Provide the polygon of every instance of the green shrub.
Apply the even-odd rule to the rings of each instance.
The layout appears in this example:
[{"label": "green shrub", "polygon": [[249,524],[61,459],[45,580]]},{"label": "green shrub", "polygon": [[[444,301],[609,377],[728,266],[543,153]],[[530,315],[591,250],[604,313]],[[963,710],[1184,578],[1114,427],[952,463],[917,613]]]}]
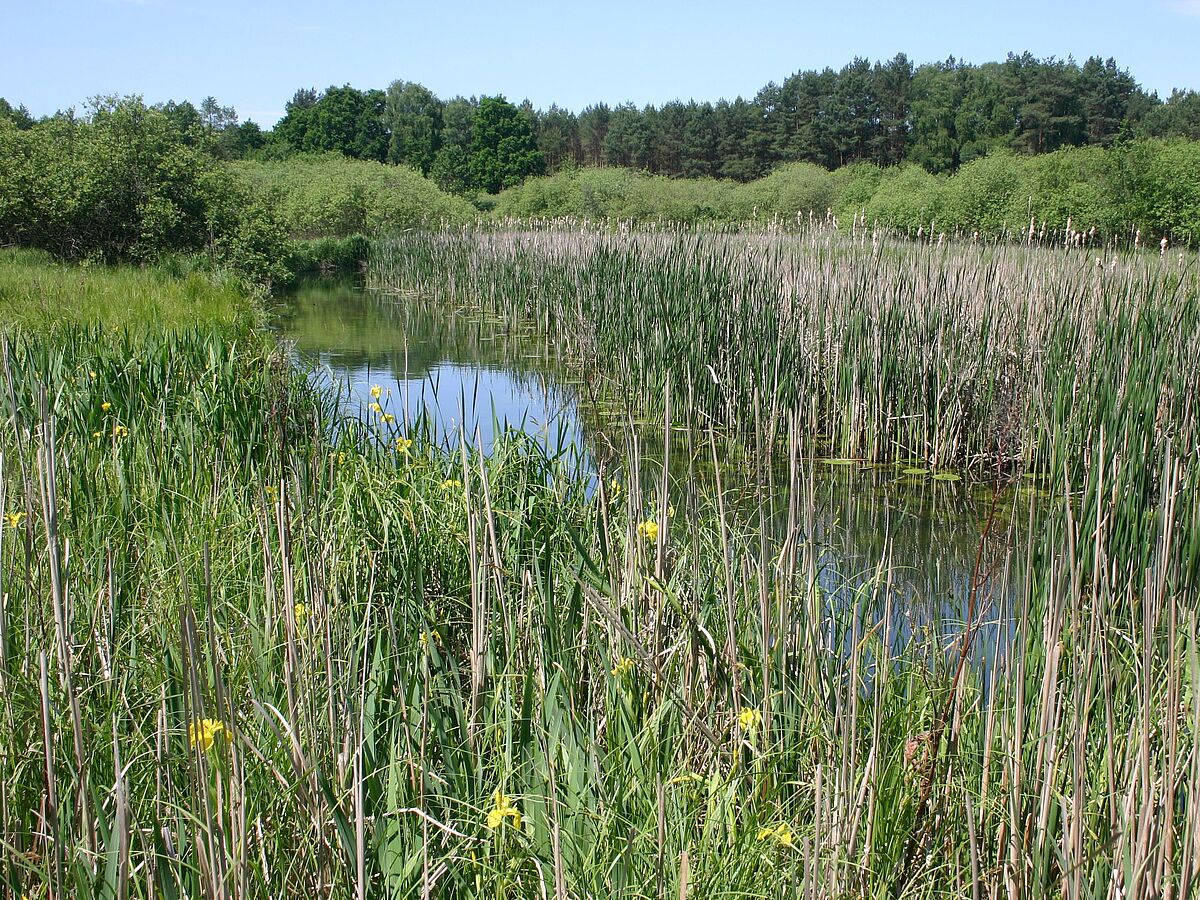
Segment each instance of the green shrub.
[{"label": "green shrub", "polygon": [[63,258],[147,262],[175,253],[206,253],[214,265],[228,267],[251,280],[268,283],[283,275],[277,264],[284,251],[284,233],[271,208],[257,203],[244,188],[229,178],[223,164],[196,143],[161,110],[147,107],[137,98],[98,100],[88,118],[53,117],[21,131],[8,120],[0,120],[0,242],[45,249]]},{"label": "green shrub", "polygon": [[769,222],[799,223],[833,210],[844,229],[861,214],[869,224],[914,233],[921,230],[993,237],[1022,235],[1033,218],[1040,231],[1062,232],[1069,223],[1076,232],[1094,232],[1097,239],[1123,238],[1140,228],[1144,243],[1155,243],[1165,234],[1173,244],[1200,241],[1200,142],[1141,140],[1107,149],[1097,147],[1067,148],[1033,157],[1002,150],[971,160],[952,175],[936,176],[913,164],[884,170],[863,161],[831,172],[810,163],[788,163],[759,180],[743,184],[722,180],[670,178],[622,168],[584,168],[531,179],[496,196],[495,216],[520,219],[572,217],[592,220],[667,221],[685,224]]},{"label": "green shrub", "polygon": [[833,207],[837,193],[835,181],[828,171],[810,163],[792,163],[780,167],[764,177],[741,188],[740,193],[745,197],[741,204],[751,203],[756,218],[763,219],[778,218],[787,222],[807,220],[810,214],[822,217]]},{"label": "green shrub", "polygon": [[834,210],[841,222],[852,222],[855,216],[862,214],[884,178],[884,170],[870,162],[857,162],[833,171],[831,174],[836,194]]},{"label": "green shrub", "polygon": [[749,216],[749,204],[738,203],[738,187],[734,182],[711,179],[673,179],[625,168],[606,167],[568,170],[546,177],[530,179],[520,186],[503,192],[496,198],[495,213],[500,218],[547,218],[572,217],[596,220],[665,221],[693,224],[714,221],[738,221]]},{"label": "green shrub", "polygon": [[977,231],[987,234],[999,234],[1011,228],[1018,228],[1027,220],[1032,187],[1030,177],[1030,160],[1005,151],[970,161],[946,182],[941,211],[936,224],[938,231],[959,230],[965,232]]},{"label": "green shrub", "polygon": [[867,223],[914,232],[923,227],[928,229],[932,221],[937,220],[941,212],[946,181],[931,174],[919,166],[909,165],[885,173],[877,189],[866,206]]},{"label": "green shrub", "polygon": [[1113,234],[1129,223],[1124,198],[1117,182],[1116,156],[1097,147],[1066,149],[1025,160],[1025,164],[1029,194],[1027,207],[1022,207],[1020,197],[1015,198],[1010,208],[1011,224],[1016,227],[1027,227],[1030,216],[1054,229],[1065,229],[1068,223],[1077,231],[1088,231],[1094,227],[1098,233]]},{"label": "green shrub", "polygon": [[1142,230],[1144,240],[1158,239],[1165,236],[1174,243],[1184,242],[1194,244],[1200,241],[1200,142],[1180,141],[1139,141],[1122,151],[1123,174],[1129,195],[1128,209],[1130,224]]},{"label": "green shrub", "polygon": [[469,202],[441,191],[433,182],[411,169],[352,159],[333,153],[321,155],[305,155],[274,162],[241,161],[230,165],[256,198],[277,210],[293,238],[376,234],[406,229],[464,224],[477,214]]}]

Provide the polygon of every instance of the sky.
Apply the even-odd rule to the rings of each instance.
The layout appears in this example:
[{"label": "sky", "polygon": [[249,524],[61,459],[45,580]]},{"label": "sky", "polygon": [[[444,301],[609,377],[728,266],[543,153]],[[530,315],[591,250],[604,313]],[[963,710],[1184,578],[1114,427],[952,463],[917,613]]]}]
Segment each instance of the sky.
[{"label": "sky", "polygon": [[821,3],[743,0],[560,2],[367,2],[363,0],[4,0],[4,34],[0,35],[0,96],[40,116],[71,107],[81,110],[91,95],[141,94],[148,103],[202,99],[210,95],[264,126],[272,126],[297,88],[349,84],[359,88],[385,87],[396,78],[420,82],[441,97],[499,94],[543,108],[553,103],[576,111],[594,102],[643,104],[753,96],[762,86],[802,69],[840,67],[856,56],[886,60],[903,51],[917,64],[954,57],[977,64],[1027,50],[1038,56],[1113,57],[1146,88],[1166,97],[1174,87],[1200,89],[1200,0],[950,2],[831,0]]}]

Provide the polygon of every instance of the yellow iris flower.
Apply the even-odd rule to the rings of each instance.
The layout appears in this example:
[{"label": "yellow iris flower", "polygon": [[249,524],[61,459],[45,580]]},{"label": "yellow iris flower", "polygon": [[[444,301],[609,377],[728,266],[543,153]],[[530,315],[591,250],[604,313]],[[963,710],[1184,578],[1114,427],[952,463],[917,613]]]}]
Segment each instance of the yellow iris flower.
[{"label": "yellow iris flower", "polygon": [[638,524],[638,533],[648,541],[655,542],[658,540],[659,532],[659,525],[653,520],[646,520]]},{"label": "yellow iris flower", "polygon": [[194,722],[189,725],[188,732],[189,745],[203,752],[210,750],[214,743],[217,736],[226,731],[224,724],[219,720],[206,718]]},{"label": "yellow iris flower", "polygon": [[431,640],[439,647],[443,646],[442,638],[439,632],[435,631],[422,631],[419,635],[419,643],[423,649],[427,649]]},{"label": "yellow iris flower", "polygon": [[794,847],[794,835],[788,823],[782,823],[777,826],[761,829],[756,837],[759,842],[773,838],[778,845],[790,848]]},{"label": "yellow iris flower", "polygon": [[497,789],[493,796],[493,809],[488,812],[486,823],[488,828],[492,830],[500,828],[504,823],[506,819],[510,819],[513,827],[520,831],[521,825],[521,814],[511,798],[505,795]]},{"label": "yellow iris flower", "polygon": [[761,724],[762,718],[761,712],[756,708],[743,707],[739,713],[738,718],[738,725],[744,731],[750,731],[756,728]]}]

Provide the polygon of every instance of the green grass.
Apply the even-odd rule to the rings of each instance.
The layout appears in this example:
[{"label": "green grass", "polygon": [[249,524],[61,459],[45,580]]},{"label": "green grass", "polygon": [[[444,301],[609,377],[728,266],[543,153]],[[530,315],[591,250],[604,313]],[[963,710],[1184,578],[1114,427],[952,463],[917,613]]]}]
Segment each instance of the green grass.
[{"label": "green grass", "polygon": [[[472,236],[393,246],[389,271],[432,293],[431,258],[495,308],[560,336],[664,422],[646,438],[662,461],[716,458],[736,425],[750,446],[776,445],[787,526],[779,533],[759,528],[771,468],[755,456],[671,494],[633,446],[592,492],[571,464],[515,433],[487,457],[433,447],[419,425],[399,450],[394,429],[337,422],[334,399],[311,388],[270,347],[207,330],[125,333],[66,327],[9,338],[0,401],[0,507],[15,518],[0,530],[0,889],[15,897],[755,897],[971,897],[980,894],[1139,896],[1180,888],[1196,873],[1200,671],[1195,586],[1197,500],[1191,404],[1167,399],[1157,423],[1141,424],[1134,400],[1175,378],[1177,342],[1161,328],[1122,388],[1112,359],[1132,366],[1125,341],[1162,302],[1153,272],[1121,278],[1131,317],[1098,324],[1114,308],[1097,304],[1079,366],[1058,378],[1049,365],[1031,382],[1050,397],[1073,377],[1072,403],[1109,410],[1053,420],[1070,452],[1042,483],[1056,497],[1038,527],[988,536],[998,520],[1035,517],[1026,492],[987,524],[963,523],[981,547],[978,589],[961,589],[955,609],[913,601],[881,535],[870,576],[835,592],[826,580],[803,427],[770,430],[772,378],[731,418],[704,418],[720,406],[654,405],[656,392],[701,358],[751,398],[764,301],[781,281],[761,263],[793,259],[773,244],[744,257],[723,244],[685,244],[691,265],[669,263],[678,244]],[[941,283],[988,285],[988,260],[898,253],[872,307],[858,279],[881,268],[868,247],[815,246],[814,273],[837,276],[819,303],[864,306],[824,318],[823,347],[866,346],[880,307],[915,350],[887,344],[904,368],[923,355],[949,379],[980,344],[948,344],[910,290],[938,310]],[[735,302],[745,327],[724,345],[747,353],[746,369],[714,348],[687,354],[660,323],[699,328],[686,300]],[[973,600],[1003,646],[992,667],[956,670],[966,605]],[[890,358],[876,349],[842,370],[859,419],[876,414],[854,380]],[[1018,560],[1025,565],[1015,610],[994,605]],[[191,745],[187,728],[207,718],[223,724],[210,748]],[[1050,269],[1067,297],[1087,276]],[[923,491],[959,490],[922,475]],[[1023,320],[997,319],[997,341]],[[631,342],[619,357],[609,327]],[[580,318],[595,307],[612,321]]]},{"label": "green grass", "polygon": [[133,268],[62,263],[39,251],[0,248],[0,330],[20,329],[45,334],[78,328],[104,325],[107,329],[157,332],[193,328],[217,328],[243,334],[259,321],[257,307],[237,280],[197,272],[181,278],[162,267]]}]

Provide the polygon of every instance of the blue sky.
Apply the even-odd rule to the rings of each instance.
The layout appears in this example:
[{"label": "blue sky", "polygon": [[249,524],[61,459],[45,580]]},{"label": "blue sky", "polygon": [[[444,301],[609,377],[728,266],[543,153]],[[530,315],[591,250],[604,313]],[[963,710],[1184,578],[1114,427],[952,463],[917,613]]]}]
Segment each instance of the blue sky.
[{"label": "blue sky", "polygon": [[943,2],[887,2],[848,0],[821,2],[666,2],[538,3],[513,0],[477,4],[293,0],[17,0],[4,12],[5,34],[0,37],[0,95],[40,115],[82,104],[92,94],[142,94],[148,102],[187,99],[197,103],[208,94],[264,125],[273,124],[296,88],[349,83],[359,88],[384,87],[396,77],[421,82],[442,97],[496,93],[544,107],[553,102],[576,110],[594,101],[647,103],[753,95],[764,84],[805,68],[840,67],[856,55],[885,60],[901,50],[917,63],[955,57],[973,62],[1002,59],[1008,51],[1029,50],[1039,56],[1113,56],[1147,88],[1166,96],[1174,86],[1200,88],[1200,0]]}]

